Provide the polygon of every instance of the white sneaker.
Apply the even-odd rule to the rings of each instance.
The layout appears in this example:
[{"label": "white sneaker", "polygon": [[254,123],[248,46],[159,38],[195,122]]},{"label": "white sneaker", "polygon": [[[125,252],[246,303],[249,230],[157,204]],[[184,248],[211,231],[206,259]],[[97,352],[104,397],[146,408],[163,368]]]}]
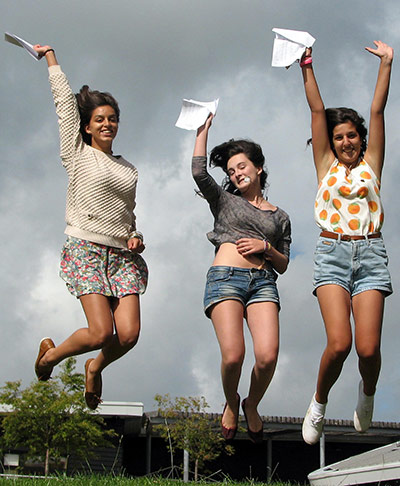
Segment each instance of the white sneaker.
[{"label": "white sneaker", "polygon": [[354,427],[357,432],[366,432],[370,426],[372,420],[374,403],[374,395],[370,396],[365,395],[363,388],[363,381],[361,380],[359,384],[359,390],[358,401],[354,415]]},{"label": "white sneaker", "polygon": [[[324,421],[325,405],[317,404],[315,398],[315,394],[314,394],[307,412],[303,422],[302,429],[302,433],[304,441],[308,444],[312,445],[318,442],[322,434]],[[317,405],[323,412],[316,410]]]}]

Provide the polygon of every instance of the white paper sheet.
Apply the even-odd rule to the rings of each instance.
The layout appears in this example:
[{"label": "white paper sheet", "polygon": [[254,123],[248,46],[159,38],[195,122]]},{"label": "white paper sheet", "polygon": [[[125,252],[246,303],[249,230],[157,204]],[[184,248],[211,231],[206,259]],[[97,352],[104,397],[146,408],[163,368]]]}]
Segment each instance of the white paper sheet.
[{"label": "white paper sheet", "polygon": [[272,59],[272,67],[289,67],[295,62],[300,60],[307,47],[312,47],[315,41],[315,38],[311,36],[308,32],[276,28],[271,29],[276,35],[274,41]]},{"label": "white paper sheet", "polygon": [[39,56],[37,52],[34,50],[33,45],[30,44],[21,38],[13,34],[7,33],[6,31],[5,36],[5,41],[26,49],[29,54],[34,58],[39,61]]},{"label": "white paper sheet", "polygon": [[219,98],[213,101],[209,102],[204,102],[198,101],[191,99],[183,99],[181,111],[177,121],[175,125],[176,127],[188,130],[196,130],[205,123],[210,113],[215,115],[217,111],[219,100]]}]

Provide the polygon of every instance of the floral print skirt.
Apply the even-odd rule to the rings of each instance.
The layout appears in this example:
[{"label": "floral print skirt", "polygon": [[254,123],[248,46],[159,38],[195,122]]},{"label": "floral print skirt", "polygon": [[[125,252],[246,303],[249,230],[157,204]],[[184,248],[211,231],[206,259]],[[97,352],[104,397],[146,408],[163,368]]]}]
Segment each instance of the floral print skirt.
[{"label": "floral print skirt", "polygon": [[142,294],[146,291],[148,276],[148,268],[143,258],[138,254],[125,249],[111,247],[68,236],[61,253],[60,276],[65,281],[69,291],[78,298],[83,295],[95,293],[110,297],[120,298],[130,294]]}]

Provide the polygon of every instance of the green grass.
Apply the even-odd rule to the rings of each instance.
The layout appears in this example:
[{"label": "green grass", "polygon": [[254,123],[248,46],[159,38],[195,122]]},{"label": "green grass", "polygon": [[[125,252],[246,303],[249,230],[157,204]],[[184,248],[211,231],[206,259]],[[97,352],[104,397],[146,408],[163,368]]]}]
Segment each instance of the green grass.
[{"label": "green grass", "polygon": [[100,475],[81,475],[74,477],[50,476],[46,478],[38,478],[32,477],[28,478],[10,477],[12,478],[0,477],[0,486],[13,486],[14,484],[18,486],[59,486],[62,484],[68,484],[68,486],[183,486],[188,484],[191,486],[213,485],[214,486],[294,486],[294,483],[284,483],[278,482],[264,483],[251,481],[243,482],[235,482],[231,480],[227,480],[223,482],[217,482],[207,483],[202,481],[185,483],[181,480],[166,479],[158,477],[129,478],[122,476]]}]

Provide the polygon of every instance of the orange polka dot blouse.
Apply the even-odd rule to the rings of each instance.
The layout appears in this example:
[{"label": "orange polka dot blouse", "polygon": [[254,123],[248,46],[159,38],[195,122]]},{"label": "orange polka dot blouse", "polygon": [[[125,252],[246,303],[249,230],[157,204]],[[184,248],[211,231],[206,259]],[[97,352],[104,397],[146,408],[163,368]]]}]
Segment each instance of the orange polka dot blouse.
[{"label": "orange polka dot blouse", "polygon": [[364,160],[347,175],[345,166],[336,159],[319,185],[315,203],[314,215],[317,225],[323,230],[350,235],[365,235],[380,231],[383,224],[384,214],[380,196],[380,182],[369,165]]}]

